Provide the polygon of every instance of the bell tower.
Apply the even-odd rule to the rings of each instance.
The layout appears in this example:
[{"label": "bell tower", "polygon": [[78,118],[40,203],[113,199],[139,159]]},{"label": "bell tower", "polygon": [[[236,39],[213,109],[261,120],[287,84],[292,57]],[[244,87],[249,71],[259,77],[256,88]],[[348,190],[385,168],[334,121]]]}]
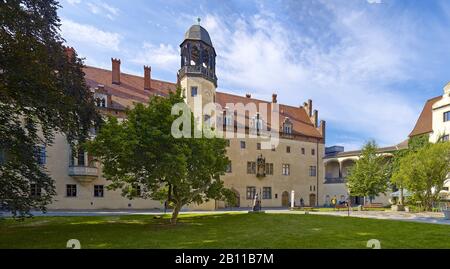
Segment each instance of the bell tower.
[{"label": "bell tower", "polygon": [[186,33],[183,41],[180,45],[181,59],[181,66],[178,72],[178,80],[187,104],[194,110],[194,97],[201,97],[202,103],[202,108],[209,103],[214,103],[215,99],[217,84],[217,78],[215,72],[216,54],[209,35],[207,31],[200,24],[200,19],[198,19],[198,24],[192,25]]}]

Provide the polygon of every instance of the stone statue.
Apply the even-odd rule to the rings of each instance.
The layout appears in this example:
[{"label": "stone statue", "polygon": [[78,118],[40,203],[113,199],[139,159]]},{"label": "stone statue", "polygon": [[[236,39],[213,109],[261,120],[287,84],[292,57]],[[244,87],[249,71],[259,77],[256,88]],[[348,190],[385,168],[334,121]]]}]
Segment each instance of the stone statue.
[{"label": "stone statue", "polygon": [[254,198],[253,205],[253,211],[261,211],[261,201],[260,201],[258,193],[256,193]]},{"label": "stone statue", "polygon": [[257,177],[265,177],[266,175],[265,163],[265,159],[261,154],[257,159]]}]

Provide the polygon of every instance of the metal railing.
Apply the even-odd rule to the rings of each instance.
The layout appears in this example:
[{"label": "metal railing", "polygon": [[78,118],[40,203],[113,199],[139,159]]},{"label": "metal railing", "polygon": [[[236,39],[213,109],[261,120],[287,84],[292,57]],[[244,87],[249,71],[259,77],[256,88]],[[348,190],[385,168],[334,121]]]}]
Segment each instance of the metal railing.
[{"label": "metal railing", "polygon": [[97,177],[98,175],[98,169],[97,167],[83,166],[69,166],[69,176],[82,177]]}]

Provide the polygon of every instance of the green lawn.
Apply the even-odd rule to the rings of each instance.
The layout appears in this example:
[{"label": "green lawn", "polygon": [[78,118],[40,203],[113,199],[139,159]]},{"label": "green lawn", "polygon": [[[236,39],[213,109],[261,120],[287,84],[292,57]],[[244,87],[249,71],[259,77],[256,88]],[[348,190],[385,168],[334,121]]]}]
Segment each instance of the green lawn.
[{"label": "green lawn", "polygon": [[20,222],[9,219],[0,220],[0,248],[64,248],[68,239],[79,239],[83,248],[365,248],[368,239],[379,239],[382,248],[450,248],[450,226],[396,221],[355,218],[296,214],[237,214],[227,214],[181,215],[178,226],[168,225],[168,219],[155,219],[151,216],[77,217],[37,217]]}]

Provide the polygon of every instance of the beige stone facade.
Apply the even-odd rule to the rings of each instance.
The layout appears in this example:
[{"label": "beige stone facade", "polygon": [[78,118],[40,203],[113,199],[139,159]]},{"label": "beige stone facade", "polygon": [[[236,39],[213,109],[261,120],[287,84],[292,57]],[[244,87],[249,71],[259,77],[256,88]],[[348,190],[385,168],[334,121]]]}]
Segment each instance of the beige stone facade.
[{"label": "beige stone facade", "polygon": [[[215,52],[205,28],[193,25],[186,34],[185,39],[181,45],[182,57],[182,65],[178,73],[178,83],[165,82],[151,79],[151,67],[144,67],[144,77],[120,73],[120,60],[112,59],[112,71],[90,67],[85,68],[86,80],[93,93],[101,113],[115,116],[121,119],[125,117],[124,111],[126,107],[132,107],[136,102],[145,103],[154,95],[164,96],[175,89],[177,84],[182,87],[186,103],[193,109],[194,96],[200,96],[204,105],[211,102],[219,104],[225,109],[229,103],[241,103],[245,105],[253,103],[258,107],[255,115],[247,115],[247,117],[260,119],[263,126],[280,133],[279,144],[268,150],[258,144],[263,142],[261,136],[255,138],[235,136],[229,139],[227,154],[231,162],[230,169],[222,178],[226,187],[232,189],[238,198],[238,206],[243,208],[252,207],[254,194],[261,195],[263,207],[288,207],[291,203],[291,192],[295,192],[294,199],[295,205],[300,205],[301,199],[304,206],[319,206],[325,203],[323,191],[324,173],[323,161],[325,138],[325,121],[318,121],[318,111],[313,109],[311,100],[297,107],[278,104],[274,93],[271,101],[252,99],[250,95],[238,96],[216,91],[217,79],[215,75]],[[165,206],[159,201],[140,199],[130,200],[121,196],[121,190],[115,191],[106,189],[109,183],[102,175],[101,164],[93,162],[89,153],[73,154],[64,136],[57,135],[54,145],[47,149],[46,167],[56,184],[57,196],[48,209],[69,210],[91,210],[114,209],[122,210],[145,209],[161,209]],[[227,207],[223,201],[210,201],[200,205],[193,204],[186,207],[189,209],[210,210]],[[280,105],[276,114],[270,111],[268,115],[260,115],[259,105]],[[232,120],[232,125],[237,128],[236,114],[228,114]],[[247,121],[244,125],[244,135],[251,127],[251,123]],[[227,111],[217,123],[227,125],[224,119]],[[279,117],[279,121],[274,124],[269,120],[275,116]],[[265,159],[265,165],[257,166],[258,160]],[[260,173],[263,166],[264,173]]]},{"label": "beige stone facade", "polygon": [[[257,150],[257,144],[261,140],[248,138],[246,139],[232,139],[227,153],[231,161],[231,172],[226,174],[223,178],[226,186],[236,192],[241,207],[250,207],[253,201],[247,194],[247,187],[255,187],[257,193],[261,193],[263,207],[278,207],[290,205],[291,195],[292,189],[295,194],[295,205],[299,205],[302,198],[305,205],[312,206],[323,205],[324,202],[321,195],[324,171],[321,158],[324,152],[324,144],[298,141],[294,140],[281,139],[280,143],[274,152],[270,149]],[[260,178],[255,174],[247,174],[247,168],[248,162],[257,162],[257,157],[261,155],[265,160],[266,164],[273,165],[273,173]],[[270,195],[267,197],[264,196],[264,188],[270,188]],[[283,165],[289,165],[289,173],[283,173]],[[245,150],[240,147],[241,142],[245,142]]]}]

